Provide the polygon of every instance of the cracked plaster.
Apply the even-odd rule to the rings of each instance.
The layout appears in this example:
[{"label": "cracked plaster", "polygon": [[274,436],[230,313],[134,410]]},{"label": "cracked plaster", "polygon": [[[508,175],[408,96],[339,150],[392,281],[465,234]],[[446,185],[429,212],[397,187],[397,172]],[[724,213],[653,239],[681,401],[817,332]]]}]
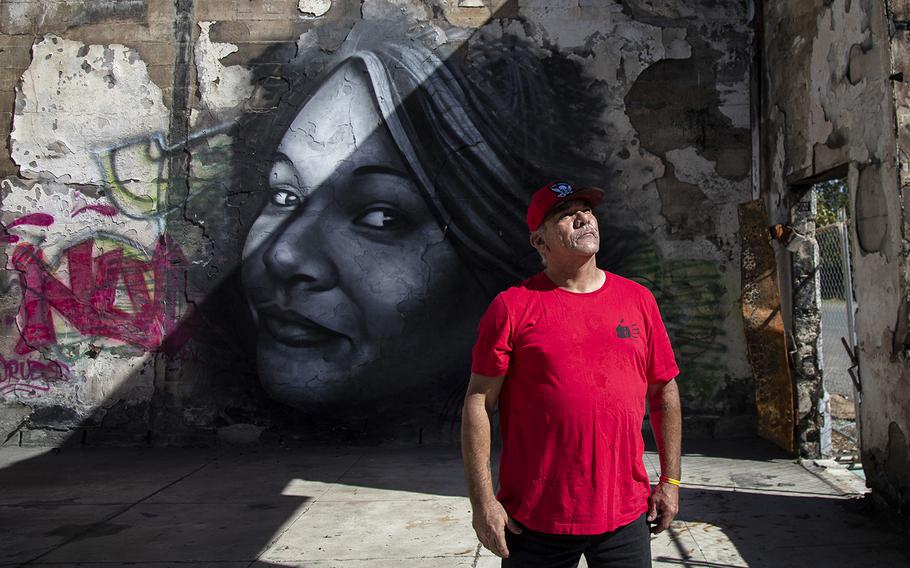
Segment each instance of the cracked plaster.
[{"label": "cracked plaster", "polygon": [[213,121],[219,122],[238,117],[244,109],[244,104],[252,94],[254,87],[251,82],[253,71],[240,65],[223,66],[221,60],[238,51],[238,47],[232,43],[213,42],[209,33],[214,22],[198,22],[200,32],[193,51],[199,92],[203,109],[193,109],[192,123],[197,124],[202,113],[207,111]]},{"label": "cracked plaster", "polygon": [[328,13],[332,6],[332,0],[299,0],[298,5],[298,9],[305,17],[318,18],[323,16]]},{"label": "cracked plaster", "polygon": [[[99,184],[102,180],[102,173],[95,162],[94,152],[109,145],[111,141],[128,139],[167,130],[168,112],[163,103],[163,92],[150,80],[147,67],[135,50],[121,44],[101,45],[87,45],[53,36],[48,36],[35,42],[32,49],[32,63],[23,75],[16,91],[16,109],[11,136],[11,155],[25,177],[37,178],[50,175],[72,183]],[[124,171],[122,177],[133,177],[132,172]]]}]

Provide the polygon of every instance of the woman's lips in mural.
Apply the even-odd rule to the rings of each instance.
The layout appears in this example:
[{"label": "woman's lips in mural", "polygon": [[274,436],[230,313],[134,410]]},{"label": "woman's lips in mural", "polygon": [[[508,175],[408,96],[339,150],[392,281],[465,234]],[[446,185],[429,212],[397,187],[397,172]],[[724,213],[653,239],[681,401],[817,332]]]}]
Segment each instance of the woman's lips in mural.
[{"label": "woman's lips in mural", "polygon": [[346,336],[325,327],[294,311],[273,306],[260,309],[262,324],[271,336],[280,342],[290,346],[299,347],[314,345],[333,340],[344,338]]}]

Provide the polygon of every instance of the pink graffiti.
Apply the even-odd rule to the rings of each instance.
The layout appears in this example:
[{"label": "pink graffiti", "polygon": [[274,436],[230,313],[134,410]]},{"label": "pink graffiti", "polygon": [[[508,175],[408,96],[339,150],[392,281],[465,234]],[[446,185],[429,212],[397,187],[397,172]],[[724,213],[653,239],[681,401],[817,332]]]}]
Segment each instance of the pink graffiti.
[{"label": "pink graffiti", "polygon": [[54,223],[54,217],[45,213],[33,213],[18,218],[11,222],[7,227],[9,229],[17,226],[26,225],[32,225],[46,227]]},{"label": "pink graffiti", "polygon": [[72,218],[84,212],[93,211],[105,216],[113,217],[117,215],[118,211],[114,206],[108,205],[86,205],[74,211],[71,215]]},{"label": "pink graffiti", "polygon": [[14,359],[8,359],[0,355],[0,394],[8,394],[18,392],[33,393],[37,391],[48,391],[53,383],[68,382],[71,378],[69,369],[65,364],[53,360],[45,361],[33,359],[20,360]]},{"label": "pink graffiti", "polygon": [[[108,251],[93,259],[93,241],[85,241],[70,248],[65,252],[69,273],[69,287],[48,270],[42,251],[27,243],[19,244],[12,252],[11,263],[19,273],[23,296],[18,318],[21,325],[20,339],[14,351],[20,355],[55,344],[56,340],[51,309],[55,310],[85,335],[106,337],[152,350],[158,348],[177,326],[179,299],[184,292],[187,261],[178,244],[166,236],[161,236],[149,262],[123,256],[123,250]],[[127,312],[115,306],[115,296],[120,283],[127,294],[132,308]],[[151,275],[151,292],[147,283],[147,275]],[[171,338],[168,343],[173,344],[176,338]]]},{"label": "pink graffiti", "polygon": [[8,233],[8,229],[18,226],[31,225],[46,227],[54,223],[54,219],[51,215],[43,213],[30,214],[17,218],[8,225],[2,228],[4,234],[0,235],[0,242],[15,243],[19,241],[20,237],[16,235],[12,235]]}]

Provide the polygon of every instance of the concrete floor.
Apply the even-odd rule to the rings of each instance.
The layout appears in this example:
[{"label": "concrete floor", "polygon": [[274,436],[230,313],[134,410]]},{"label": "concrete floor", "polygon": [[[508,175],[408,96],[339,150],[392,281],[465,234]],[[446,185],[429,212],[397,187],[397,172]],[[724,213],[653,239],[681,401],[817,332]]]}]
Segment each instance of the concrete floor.
[{"label": "concrete floor", "polygon": [[[498,567],[498,560],[479,546],[472,531],[459,454],[456,449],[314,448],[242,450],[106,449],[69,449],[58,451],[3,447],[0,458],[0,566],[166,567],[263,567],[273,566],[340,567]],[[846,470],[797,464],[756,439],[686,448],[680,516],[669,531],[652,539],[654,565],[667,567],[910,566],[905,539],[862,510],[861,481]],[[656,472],[657,458],[650,452],[645,459],[650,471]]]}]

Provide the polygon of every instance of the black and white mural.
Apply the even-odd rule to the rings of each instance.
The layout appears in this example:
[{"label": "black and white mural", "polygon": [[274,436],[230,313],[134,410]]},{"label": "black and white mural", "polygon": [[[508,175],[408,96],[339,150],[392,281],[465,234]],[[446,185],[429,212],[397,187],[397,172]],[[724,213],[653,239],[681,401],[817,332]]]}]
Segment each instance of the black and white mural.
[{"label": "black and white mural", "polygon": [[229,431],[326,441],[448,441],[456,439],[477,320],[497,292],[541,270],[523,218],[531,192],[553,179],[603,187],[608,195],[597,211],[602,231],[600,266],[646,284],[657,296],[684,374],[687,408],[709,413],[746,412],[750,385],[745,357],[727,357],[744,348],[735,300],[739,272],[736,209],[749,196],[748,16],[741,6],[715,9],[704,19],[701,3],[584,5],[570,9],[529,4],[461,7],[410,0],[366,0],[355,8],[338,1],[283,21],[292,31],[277,31],[274,17],[220,19],[200,6],[174,20],[184,39],[169,89],[158,88],[143,44],[105,45],[50,34],[36,40],[17,92],[9,157],[19,172],[2,180],[6,283],[16,301],[5,307],[3,404],[46,409],[34,427],[87,424],[105,431],[135,428],[134,439],[180,444]]}]

